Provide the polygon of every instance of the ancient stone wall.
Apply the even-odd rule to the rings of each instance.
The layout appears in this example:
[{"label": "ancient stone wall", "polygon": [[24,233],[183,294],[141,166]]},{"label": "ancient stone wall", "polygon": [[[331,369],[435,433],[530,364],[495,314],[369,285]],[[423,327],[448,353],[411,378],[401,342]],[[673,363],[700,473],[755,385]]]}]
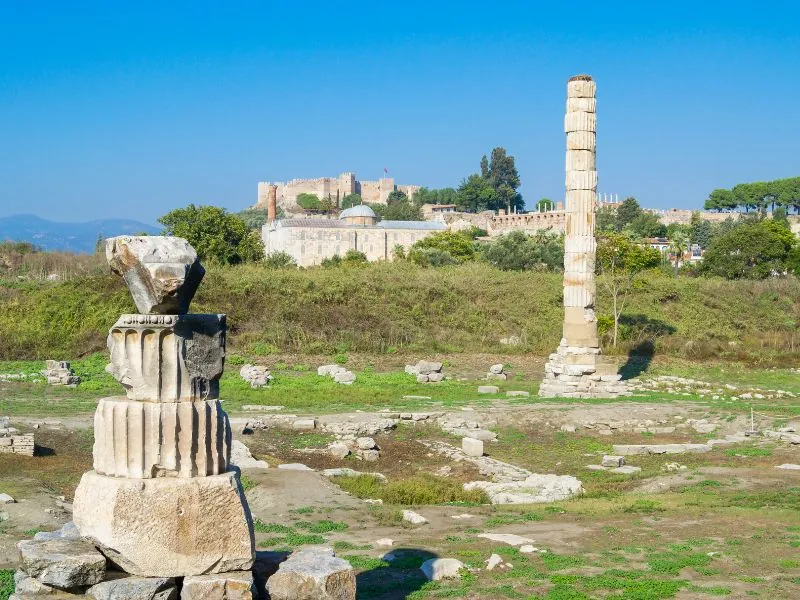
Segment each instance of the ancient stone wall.
[{"label": "ancient stone wall", "polygon": [[24,434],[20,435],[9,435],[0,437],[0,453],[8,453],[21,454],[29,456],[33,456],[35,451],[34,434]]}]

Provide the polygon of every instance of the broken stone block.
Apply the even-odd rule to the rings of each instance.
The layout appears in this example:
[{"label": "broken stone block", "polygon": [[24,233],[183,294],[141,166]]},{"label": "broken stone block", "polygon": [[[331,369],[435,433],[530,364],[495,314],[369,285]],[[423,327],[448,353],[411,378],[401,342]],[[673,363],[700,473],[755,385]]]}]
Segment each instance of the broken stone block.
[{"label": "broken stone block", "polygon": [[507,397],[521,397],[526,398],[530,396],[530,393],[526,391],[507,391],[506,394]]},{"label": "broken stone block", "polygon": [[237,466],[241,469],[266,469],[269,467],[267,462],[255,459],[245,444],[237,440],[232,440],[231,445],[231,451],[230,464]]},{"label": "broken stone block", "polygon": [[73,517],[82,535],[96,544],[109,559],[130,574],[153,577],[173,577],[251,569],[254,556],[252,519],[235,471],[213,476],[188,478],[166,477],[151,479],[131,479],[103,476],[91,471],[84,474],[75,493]]},{"label": "broken stone block", "polygon": [[341,370],[343,371],[336,372],[333,376],[335,382],[342,384],[352,384],[356,379],[356,375],[352,372],[348,370]]},{"label": "broken stone block", "polygon": [[639,467],[627,465],[615,468],[611,468],[610,472],[620,474],[633,474],[641,471],[642,469]]},{"label": "broken stone block", "polygon": [[376,448],[376,444],[373,438],[369,437],[361,437],[356,439],[357,444],[359,449],[364,450],[370,450]]},{"label": "broken stone block", "polygon": [[477,537],[507,544],[513,546],[519,546],[523,544],[530,544],[535,540],[514,534],[490,533],[477,534],[479,535]]},{"label": "broken stone block", "polygon": [[416,377],[417,382],[420,383],[427,383],[429,380],[429,375],[427,374],[418,374]]},{"label": "broken stone block", "polygon": [[428,375],[428,381],[433,383],[437,383],[443,381],[444,379],[444,374],[440,372],[434,372],[429,374]]},{"label": "broken stone block", "polygon": [[97,584],[103,580],[106,572],[106,558],[89,543],[79,540],[22,540],[18,544],[21,560],[21,570],[45,585],[67,590]]},{"label": "broken stone block", "polygon": [[253,575],[251,571],[239,571],[237,572],[227,572],[205,575],[186,577],[183,582],[180,596],[180,600],[253,600],[255,591]]},{"label": "broken stone block", "polygon": [[625,464],[625,460],[623,456],[604,455],[601,462],[601,465],[607,467],[620,467]]},{"label": "broken stone block", "polygon": [[428,523],[428,520],[426,518],[412,510],[402,510],[402,518],[403,520],[415,525],[419,525]]},{"label": "broken stone block", "polygon": [[127,576],[121,573],[116,577],[93,586],[86,591],[86,596],[95,600],[177,600],[178,596],[175,580],[171,578],[153,578],[134,576]]},{"label": "broken stone block", "polygon": [[312,418],[301,418],[303,419],[298,419],[292,422],[292,429],[297,430],[311,430],[315,429],[316,425],[316,420]]},{"label": "broken stone block", "polygon": [[444,579],[460,578],[460,570],[466,566],[460,560],[449,558],[432,558],[422,563],[420,569],[429,581],[438,581]]},{"label": "broken stone block", "polygon": [[259,388],[266,387],[273,378],[268,368],[264,366],[246,364],[240,368],[240,375],[244,381],[248,382],[252,388],[256,389]]},{"label": "broken stone block", "polygon": [[350,453],[349,447],[343,442],[334,442],[328,446],[328,451],[334,458],[343,459],[347,457]]},{"label": "broken stone block", "polygon": [[468,437],[464,437],[462,440],[462,449],[464,453],[470,456],[479,457],[483,456],[484,452],[484,446],[483,441],[476,439]]},{"label": "broken stone block", "polygon": [[106,258],[113,272],[123,277],[130,291],[138,310],[145,314],[186,314],[196,291],[205,273],[192,246],[184,239],[176,237],[158,236],[120,236],[106,239]]},{"label": "broken stone block", "polygon": [[492,365],[489,369],[489,372],[493,374],[500,374],[504,372],[504,365],[501,363],[500,363]]},{"label": "broken stone block", "polygon": [[499,387],[490,385],[483,385],[478,387],[478,394],[496,394],[500,392]]},{"label": "broken stone block", "polygon": [[351,566],[346,560],[336,557],[333,551],[327,548],[307,548],[293,553],[287,560],[281,563],[276,573],[267,580],[267,587],[271,600],[354,600],[356,596],[356,581],[354,572]]},{"label": "broken stone block", "polygon": [[420,360],[416,366],[416,370],[418,374],[428,375],[432,373],[437,373],[441,371],[443,366],[441,362],[429,361],[424,360]]},{"label": "broken stone block", "polygon": [[374,462],[378,460],[380,456],[378,450],[372,449],[370,450],[359,450],[358,455],[364,460],[368,462]]},{"label": "broken stone block", "polygon": [[120,317],[109,333],[107,344],[111,354],[108,370],[125,388],[129,399],[151,402],[178,402],[217,399],[219,395],[219,380],[224,370],[226,322],[225,314],[165,315],[126,314]]}]

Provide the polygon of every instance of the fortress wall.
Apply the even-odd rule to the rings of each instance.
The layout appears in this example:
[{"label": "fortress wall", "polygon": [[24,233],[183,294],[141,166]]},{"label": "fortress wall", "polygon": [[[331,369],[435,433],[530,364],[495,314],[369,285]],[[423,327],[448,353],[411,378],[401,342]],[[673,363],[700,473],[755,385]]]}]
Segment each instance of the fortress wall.
[{"label": "fortress wall", "polygon": [[518,214],[514,215],[495,215],[491,220],[489,230],[491,236],[501,235],[510,231],[521,230],[527,233],[534,233],[538,231],[549,229],[555,233],[564,233],[566,225],[566,213],[562,211],[553,211],[551,212]]}]

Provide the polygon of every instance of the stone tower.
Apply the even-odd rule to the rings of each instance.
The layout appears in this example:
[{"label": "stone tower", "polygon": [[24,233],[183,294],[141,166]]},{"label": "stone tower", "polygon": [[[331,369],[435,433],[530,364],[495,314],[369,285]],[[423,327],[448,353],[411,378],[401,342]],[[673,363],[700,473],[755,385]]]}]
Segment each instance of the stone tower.
[{"label": "stone tower", "polygon": [[595,307],[595,259],[596,255],[595,224],[595,210],[597,183],[596,156],[596,84],[589,75],[578,75],[568,81],[565,126],[567,148],[566,153],[566,208],[563,298],[564,304],[563,336],[557,351],[550,356],[545,368],[545,378],[540,387],[539,395],[545,397],[606,397],[624,394],[626,389],[613,365],[604,362],[600,354]]}]

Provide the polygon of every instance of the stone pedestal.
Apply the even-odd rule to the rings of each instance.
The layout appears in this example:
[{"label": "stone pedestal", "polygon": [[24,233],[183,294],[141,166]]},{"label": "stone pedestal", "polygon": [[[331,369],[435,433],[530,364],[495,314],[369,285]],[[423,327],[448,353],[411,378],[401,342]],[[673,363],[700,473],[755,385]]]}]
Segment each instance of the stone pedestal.
[{"label": "stone pedestal", "polygon": [[254,556],[252,520],[237,474],[233,472],[207,477],[138,479],[103,476],[91,470],[84,474],[75,494],[73,509],[74,520],[82,536],[94,542],[108,558],[127,573],[152,577],[173,577],[247,570],[252,567]]},{"label": "stone pedestal", "polygon": [[567,140],[566,163],[566,204],[563,300],[564,304],[563,338],[556,352],[550,355],[539,392],[541,397],[612,397],[625,393],[626,389],[613,365],[604,361],[600,355],[595,308],[595,278],[596,241],[594,236],[597,183],[596,156],[596,85],[589,76],[582,75],[569,79],[565,129]]}]

